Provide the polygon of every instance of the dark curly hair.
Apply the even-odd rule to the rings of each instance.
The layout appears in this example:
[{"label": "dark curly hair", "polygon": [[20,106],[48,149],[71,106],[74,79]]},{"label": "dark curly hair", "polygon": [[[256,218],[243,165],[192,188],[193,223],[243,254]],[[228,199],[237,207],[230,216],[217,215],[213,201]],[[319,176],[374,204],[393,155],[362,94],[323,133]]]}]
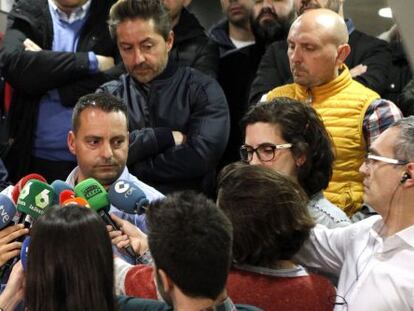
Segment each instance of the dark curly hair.
[{"label": "dark curly hair", "polygon": [[299,183],[307,193],[309,197],[322,190],[327,187],[332,176],[332,171],[334,160],[334,153],[332,140],[317,112],[310,106],[293,99],[282,97],[278,97],[269,102],[262,102],[250,108],[241,121],[241,126],[244,132],[247,126],[258,122],[274,124],[279,126],[283,139],[287,142],[292,144],[291,151],[296,159],[304,155],[306,159],[304,163],[297,169]]}]

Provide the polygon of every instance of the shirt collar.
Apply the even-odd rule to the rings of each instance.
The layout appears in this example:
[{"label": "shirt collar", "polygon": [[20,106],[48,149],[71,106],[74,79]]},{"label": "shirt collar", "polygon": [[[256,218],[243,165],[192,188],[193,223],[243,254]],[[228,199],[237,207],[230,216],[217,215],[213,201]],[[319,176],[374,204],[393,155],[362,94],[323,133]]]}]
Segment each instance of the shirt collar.
[{"label": "shirt collar", "polygon": [[216,306],[212,308],[212,310],[217,311],[235,311],[237,310],[234,304],[230,298],[228,296],[223,302]]},{"label": "shirt collar", "polygon": [[373,224],[371,234],[378,240],[382,240],[385,246],[385,250],[394,249],[400,245],[405,244],[414,249],[414,225],[406,228],[398,232],[391,236],[384,238],[382,236],[382,232],[384,229],[385,224],[382,218],[380,218]]},{"label": "shirt collar", "polygon": [[55,0],[48,0],[49,6],[51,9],[57,16],[60,20],[65,22],[71,24],[79,20],[81,20],[85,18],[88,12],[91,5],[92,0],[89,0],[83,5],[74,9],[70,15],[69,17],[60,9],[58,7],[54,1]]},{"label": "shirt collar", "polygon": [[411,226],[406,228],[396,233],[396,237],[397,236],[403,241],[410,246],[414,248],[414,225]]},{"label": "shirt collar", "polygon": [[348,18],[345,18],[345,22],[347,27],[348,33],[349,36],[355,29],[355,27],[353,23],[352,19]]}]

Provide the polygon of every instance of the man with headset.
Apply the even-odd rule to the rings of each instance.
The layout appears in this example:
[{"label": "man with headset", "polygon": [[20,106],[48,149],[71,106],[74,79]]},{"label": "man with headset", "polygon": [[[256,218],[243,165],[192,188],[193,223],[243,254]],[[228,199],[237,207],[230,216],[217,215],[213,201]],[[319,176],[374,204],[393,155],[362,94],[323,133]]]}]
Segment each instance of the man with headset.
[{"label": "man with headset", "polygon": [[414,306],[414,273],[411,265],[414,260],[414,209],[412,205],[414,194],[414,117],[408,117],[395,122],[390,128],[383,132],[371,146],[365,161],[360,167],[360,171],[364,177],[364,201],[375,209],[379,215],[373,216],[347,227],[330,230],[318,224],[313,230],[308,241],[296,257],[298,261],[308,266],[339,275],[337,295],[331,298],[336,310],[399,310],[411,310]]}]

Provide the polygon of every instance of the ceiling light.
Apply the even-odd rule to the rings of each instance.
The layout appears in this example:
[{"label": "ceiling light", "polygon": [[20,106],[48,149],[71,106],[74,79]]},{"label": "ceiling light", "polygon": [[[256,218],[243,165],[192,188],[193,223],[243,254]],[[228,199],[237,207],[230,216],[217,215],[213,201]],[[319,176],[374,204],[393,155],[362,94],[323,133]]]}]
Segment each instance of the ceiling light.
[{"label": "ceiling light", "polygon": [[378,11],[378,15],[385,18],[392,18],[392,11],[390,7],[385,7],[387,8],[382,8]]}]

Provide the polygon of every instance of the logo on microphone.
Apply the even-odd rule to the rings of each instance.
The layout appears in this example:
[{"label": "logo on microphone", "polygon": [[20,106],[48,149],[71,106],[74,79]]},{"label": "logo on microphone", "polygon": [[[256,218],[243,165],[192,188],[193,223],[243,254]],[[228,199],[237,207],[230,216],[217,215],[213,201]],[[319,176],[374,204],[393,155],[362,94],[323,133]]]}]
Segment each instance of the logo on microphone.
[{"label": "logo on microphone", "polygon": [[38,208],[43,209],[47,207],[50,203],[49,196],[50,191],[48,189],[44,189],[44,190],[37,195],[36,195],[35,199],[35,203]]},{"label": "logo on microphone", "polygon": [[125,181],[119,181],[115,184],[114,188],[116,192],[121,194],[127,192],[129,190],[130,186],[129,184],[124,182]]},{"label": "logo on microphone", "polygon": [[32,183],[31,181],[27,182],[26,184],[21,191],[19,195],[19,200],[22,199],[22,200],[26,198],[29,195],[30,191],[30,190]]},{"label": "logo on microphone", "polygon": [[4,204],[0,205],[0,217],[2,222],[4,223],[8,223],[10,221],[10,217],[7,211],[6,210],[4,205],[2,205]]},{"label": "logo on microphone", "polygon": [[87,200],[88,200],[97,195],[102,193],[102,191],[99,187],[99,186],[94,184],[89,186],[84,190],[84,195],[86,199]]}]

